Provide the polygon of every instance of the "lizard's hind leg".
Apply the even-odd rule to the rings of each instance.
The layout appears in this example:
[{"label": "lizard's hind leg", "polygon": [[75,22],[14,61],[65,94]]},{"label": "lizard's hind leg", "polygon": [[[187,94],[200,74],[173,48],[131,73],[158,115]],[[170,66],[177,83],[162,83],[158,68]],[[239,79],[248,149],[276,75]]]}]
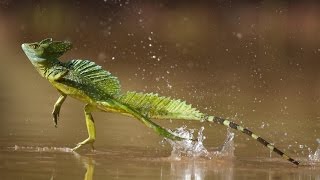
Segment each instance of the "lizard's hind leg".
[{"label": "lizard's hind leg", "polygon": [[[147,117],[143,115],[142,115],[136,111],[128,108],[126,108],[126,111],[130,114],[132,115],[148,127],[154,130],[155,132],[164,137],[173,140],[179,140],[177,141],[185,140],[189,140],[189,139],[181,137],[178,136],[157,124],[152,121]],[[190,139],[190,140],[195,141],[194,139]]]},{"label": "lizard's hind leg", "polygon": [[95,108],[92,106],[88,104],[86,106],[85,104],[84,111],[86,123],[87,128],[89,137],[83,141],[77,144],[78,145],[71,150],[74,151],[78,149],[84,145],[89,144],[91,145],[92,149],[93,150],[94,150],[94,146],[93,145],[95,141],[96,137],[96,134],[94,121],[91,113]]}]

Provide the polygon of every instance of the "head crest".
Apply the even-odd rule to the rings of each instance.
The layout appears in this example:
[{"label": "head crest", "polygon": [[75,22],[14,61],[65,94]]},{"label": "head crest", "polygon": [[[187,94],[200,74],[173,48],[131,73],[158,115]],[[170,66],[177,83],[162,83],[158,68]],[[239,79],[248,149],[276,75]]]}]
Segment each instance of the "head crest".
[{"label": "head crest", "polygon": [[66,52],[72,48],[72,46],[71,42],[67,41],[53,41],[52,38],[47,38],[39,42],[31,43],[26,43],[22,44],[22,48],[31,61],[32,58],[34,61],[38,61],[38,62],[50,59],[55,59],[61,56]]}]

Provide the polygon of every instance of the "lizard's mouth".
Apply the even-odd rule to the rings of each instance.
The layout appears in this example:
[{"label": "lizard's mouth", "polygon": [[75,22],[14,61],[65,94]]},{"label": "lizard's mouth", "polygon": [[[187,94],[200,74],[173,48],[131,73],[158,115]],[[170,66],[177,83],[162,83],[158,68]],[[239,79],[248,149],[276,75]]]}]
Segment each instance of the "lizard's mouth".
[{"label": "lizard's mouth", "polygon": [[25,43],[21,45],[22,48],[25,53],[31,53],[30,48],[29,46],[31,46],[27,43]]},{"label": "lizard's mouth", "polygon": [[38,56],[36,52],[31,48],[29,43],[25,43],[21,45],[22,48],[25,53],[31,62],[36,63],[40,63],[44,61],[45,61],[45,59]]},{"label": "lizard's mouth", "polygon": [[25,52],[27,48],[26,49],[26,44],[25,43],[21,45],[22,48]]},{"label": "lizard's mouth", "polygon": [[28,43],[25,43],[21,45],[22,48],[25,53],[28,57],[33,54],[35,53],[32,51],[31,50],[31,46],[30,48]]}]

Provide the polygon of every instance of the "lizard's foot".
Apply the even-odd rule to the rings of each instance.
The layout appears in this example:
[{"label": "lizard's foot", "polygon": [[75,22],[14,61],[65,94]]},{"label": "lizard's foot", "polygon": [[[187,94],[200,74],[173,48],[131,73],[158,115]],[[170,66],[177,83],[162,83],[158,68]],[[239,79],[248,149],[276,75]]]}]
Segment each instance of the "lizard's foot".
[{"label": "lizard's foot", "polygon": [[88,138],[85,140],[79,143],[78,143],[76,147],[72,148],[72,151],[75,151],[84,145],[89,144],[91,145],[92,151],[94,151],[94,145],[93,145],[95,141],[95,139],[93,139],[89,137],[90,138]]},{"label": "lizard's foot", "polygon": [[181,137],[173,132],[172,130],[168,130],[161,127],[157,129],[157,132],[164,137],[175,141],[182,141],[186,140],[197,141],[197,139],[191,138],[191,139],[189,138]]},{"label": "lizard's foot", "polygon": [[57,125],[59,117],[60,112],[60,108],[54,108],[54,110],[52,111],[53,121],[56,128],[57,126]]}]

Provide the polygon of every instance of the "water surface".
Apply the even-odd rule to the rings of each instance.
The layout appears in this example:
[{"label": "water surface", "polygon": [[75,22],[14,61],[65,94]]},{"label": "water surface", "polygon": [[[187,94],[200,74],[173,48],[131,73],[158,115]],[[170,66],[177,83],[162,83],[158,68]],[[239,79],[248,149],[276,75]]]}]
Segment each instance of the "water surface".
[{"label": "water surface", "polygon": [[180,160],[173,160],[167,157],[166,153],[147,150],[143,148],[121,147],[116,147],[99,150],[94,153],[83,153],[82,155],[65,151],[67,148],[60,148],[45,150],[38,150],[39,147],[19,148],[14,148],[9,148],[1,149],[1,163],[0,165],[1,179],[89,179],[167,179],[255,179],[259,178],[264,179],[319,179],[319,164],[314,166],[307,165],[298,167],[298,168],[279,159],[275,158],[214,158],[209,160],[201,158],[183,158]]}]

